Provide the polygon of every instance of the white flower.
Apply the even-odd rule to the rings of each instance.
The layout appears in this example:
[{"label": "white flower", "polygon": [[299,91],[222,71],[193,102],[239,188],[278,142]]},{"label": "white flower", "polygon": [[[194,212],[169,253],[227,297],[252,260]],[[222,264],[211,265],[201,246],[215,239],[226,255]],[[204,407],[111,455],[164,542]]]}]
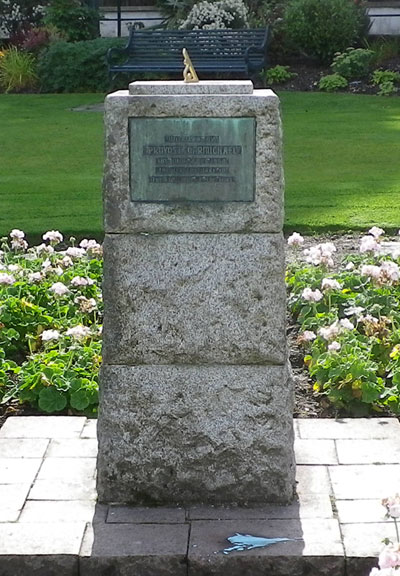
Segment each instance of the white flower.
[{"label": "white flower", "polygon": [[345,268],[346,270],[350,271],[354,269],[355,267],[354,263],[351,261],[349,262],[348,262]]},{"label": "white flower", "polygon": [[51,269],[51,261],[48,259],[47,259],[42,262],[42,267],[44,271],[47,271],[50,267]]},{"label": "white flower", "polygon": [[386,498],[382,500],[382,505],[385,506],[387,510],[387,514],[393,518],[399,518],[400,516],[400,495],[398,494],[397,494],[393,497]]},{"label": "white flower", "polygon": [[334,323],[327,327],[321,327],[318,332],[320,336],[324,339],[328,341],[333,339],[339,334],[340,330],[340,325],[338,321],[335,321]]},{"label": "white flower", "polygon": [[83,239],[80,243],[79,245],[80,247],[89,251],[93,249],[98,249],[102,246],[93,239],[87,240],[89,239]]},{"label": "white flower", "polygon": [[21,267],[15,264],[11,264],[6,268],[11,272],[17,272],[21,271]]},{"label": "white flower", "polygon": [[43,234],[42,239],[46,241],[46,240],[50,241],[51,244],[57,244],[63,241],[63,235],[58,231],[54,230],[50,230]]},{"label": "white flower", "polygon": [[372,235],[375,239],[379,238],[381,235],[385,234],[385,231],[383,229],[376,226],[373,226],[368,232],[368,234]]},{"label": "white flower", "polygon": [[341,286],[337,280],[329,278],[324,278],[323,280],[322,278],[321,286],[322,290],[326,291],[337,290],[341,290]]},{"label": "white flower", "polygon": [[71,284],[75,286],[84,286],[91,285],[95,282],[91,279],[89,278],[79,277],[81,276],[76,276],[71,280]]},{"label": "white flower", "polygon": [[28,244],[25,240],[16,238],[17,239],[12,239],[11,244],[11,248],[14,250],[25,250],[28,248]]},{"label": "white flower", "polygon": [[304,250],[304,254],[306,255],[306,260],[307,262],[317,266],[317,265],[322,264],[328,267],[332,267],[334,264],[332,256],[335,251],[336,253],[336,248],[334,244],[330,242],[326,243],[323,243],[313,247]]},{"label": "white flower", "polygon": [[62,282],[58,282],[54,284],[48,289],[56,295],[58,296],[62,296],[68,293],[69,291],[69,289]]},{"label": "white flower", "polygon": [[68,256],[64,256],[64,257],[61,262],[62,266],[66,267],[65,268],[69,267],[73,265],[73,263],[72,259]]},{"label": "white flower", "polygon": [[303,290],[302,295],[301,295],[304,300],[312,302],[317,302],[321,300],[323,298],[323,294],[317,289],[313,291],[311,288],[308,287]]},{"label": "white flower", "polygon": [[331,352],[336,352],[340,350],[341,348],[340,342],[334,341],[328,345],[328,350]]},{"label": "white flower", "polygon": [[388,281],[389,283],[398,282],[400,275],[399,266],[394,262],[389,260],[382,262],[381,267],[381,273],[382,281],[384,282]]},{"label": "white flower", "polygon": [[41,254],[43,252],[50,254],[54,253],[54,248],[51,246],[43,243],[35,247],[35,251],[36,250],[38,254]]},{"label": "white flower", "polygon": [[306,330],[302,333],[301,337],[302,335],[303,340],[308,341],[312,341],[316,339],[316,334],[312,331]]},{"label": "white flower", "polygon": [[328,243],[323,243],[318,246],[320,246],[321,254],[324,256],[331,257],[337,250],[335,246],[332,242],[326,242]]},{"label": "white flower", "polygon": [[93,298],[88,299],[84,296],[79,296],[75,298],[74,302],[78,304],[79,304],[79,308],[80,312],[85,313],[90,313],[96,309],[97,308],[97,304],[95,299]]},{"label": "white flower", "polygon": [[364,310],[364,308],[359,306],[352,306],[354,307],[350,307],[344,310],[344,314],[347,316],[353,316],[353,315],[359,318]]},{"label": "white flower", "polygon": [[22,240],[24,237],[25,239],[25,233],[22,231],[18,229],[13,229],[9,234],[12,239],[17,240]]},{"label": "white flower", "polygon": [[15,283],[16,281],[14,277],[10,274],[4,273],[0,273],[0,285],[11,285]]},{"label": "white flower", "polygon": [[375,253],[379,252],[380,248],[379,244],[376,242],[375,238],[374,238],[370,236],[364,236],[363,238],[362,236],[360,243],[360,247],[359,249],[361,253],[370,252]]},{"label": "white flower", "polygon": [[345,319],[341,319],[340,322],[339,321],[341,327],[346,330],[353,330],[354,328],[354,326],[352,322],[346,318]]},{"label": "white flower", "polygon": [[60,332],[57,330],[53,330],[49,329],[51,330],[44,330],[41,335],[42,342],[43,341],[58,340],[60,337]]},{"label": "white flower", "polygon": [[381,268],[377,266],[373,265],[363,265],[361,268],[361,275],[371,277],[369,278],[378,279],[380,276],[381,272]]},{"label": "white flower", "polygon": [[90,334],[90,329],[87,327],[79,324],[67,330],[66,335],[76,339],[83,339],[89,336]]},{"label": "white flower", "polygon": [[66,255],[71,257],[74,258],[78,258],[83,257],[86,253],[84,249],[76,247],[68,247],[65,253],[66,253]]},{"label": "white flower", "polygon": [[287,242],[289,246],[300,246],[304,243],[304,239],[299,233],[295,232],[290,236],[289,235]]},{"label": "white flower", "polygon": [[43,277],[41,273],[42,272],[33,272],[28,274],[28,281],[32,283],[39,282],[41,281]]},{"label": "white flower", "polygon": [[62,268],[59,266],[58,266],[54,268],[54,272],[57,276],[61,276],[64,272]]}]

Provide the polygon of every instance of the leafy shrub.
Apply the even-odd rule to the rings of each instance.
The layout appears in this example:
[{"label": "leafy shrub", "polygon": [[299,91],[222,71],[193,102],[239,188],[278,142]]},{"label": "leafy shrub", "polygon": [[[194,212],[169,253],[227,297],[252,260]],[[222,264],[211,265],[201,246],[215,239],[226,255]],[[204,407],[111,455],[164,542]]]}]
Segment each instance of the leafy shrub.
[{"label": "leafy shrub", "polygon": [[372,40],[373,41],[364,41],[368,49],[371,49],[374,53],[374,66],[381,66],[386,62],[396,57],[400,54],[400,39],[394,36],[392,37],[383,36]]},{"label": "leafy shrub", "polygon": [[379,84],[379,86],[380,90],[376,93],[380,96],[390,96],[396,93],[397,89],[392,81],[385,81]]},{"label": "leafy shrub", "polygon": [[390,70],[375,70],[372,75],[372,83],[375,85],[380,85],[386,82],[391,82],[394,84],[400,82],[400,73]]},{"label": "leafy shrub", "polygon": [[93,39],[99,36],[99,15],[98,11],[91,8],[81,0],[49,0],[49,4],[46,10],[45,24],[56,27],[66,38],[67,40],[73,42]]},{"label": "leafy shrub", "polygon": [[0,401],[5,402],[13,398],[36,407],[45,412],[55,412],[70,408],[90,415],[96,412],[98,400],[97,378],[101,355],[101,277],[102,273],[101,248],[94,240],[82,241],[81,246],[55,251],[53,247],[63,239],[58,231],[51,231],[43,236],[51,243],[28,248],[22,231],[14,230],[10,233],[11,241],[3,241],[0,259],[0,307],[2,312],[0,327]]},{"label": "leafy shrub", "polygon": [[374,57],[374,52],[371,50],[359,48],[348,48],[345,52],[336,54],[331,65],[332,70],[336,73],[344,77],[348,80],[357,80],[366,77],[369,73],[371,64]]},{"label": "leafy shrub", "polygon": [[365,10],[349,0],[290,0],[285,13],[285,26],[288,35],[296,45],[308,55],[316,58],[323,63],[330,63],[335,53],[340,52],[361,38],[366,29],[366,21]]},{"label": "leafy shrub", "polygon": [[331,92],[339,90],[347,87],[348,83],[347,79],[342,76],[338,74],[333,74],[331,75],[327,75],[322,77],[319,82],[319,89],[324,91]]},{"label": "leafy shrub", "polygon": [[296,74],[290,72],[288,66],[276,65],[276,66],[265,71],[263,75],[265,78],[268,84],[281,84],[286,82],[292,78],[296,76]]},{"label": "leafy shrub", "polygon": [[38,74],[40,79],[42,92],[106,92],[109,88],[109,83],[106,56],[107,50],[112,47],[125,45],[127,39],[100,38],[95,40],[72,43],[58,42],[50,45],[48,49],[40,54],[38,66]]},{"label": "leafy shrub", "polygon": [[357,416],[388,409],[400,415],[400,277],[399,256],[385,256],[380,250],[380,240],[383,230],[374,227],[361,239],[360,252],[344,259],[340,267],[334,263],[335,246],[331,243],[320,244],[305,250],[306,263],[295,263],[288,267],[287,282],[290,291],[289,305],[293,315],[300,327],[298,342],[305,352],[304,362],[314,381],[314,390],[339,409]]},{"label": "leafy shrub", "polygon": [[185,29],[223,29],[244,28],[249,26],[247,16],[247,8],[242,0],[219,0],[212,2],[205,0],[194,5],[190,11],[186,19],[181,23],[180,28]]},{"label": "leafy shrub", "polygon": [[0,86],[7,92],[19,92],[31,90],[37,85],[38,78],[36,72],[36,61],[32,55],[23,51],[19,50],[14,46],[1,53],[0,62]]},{"label": "leafy shrub", "polygon": [[46,4],[46,0],[0,0],[0,19],[1,25],[8,33],[12,37],[32,27],[39,26],[42,24],[44,12],[44,8]]}]

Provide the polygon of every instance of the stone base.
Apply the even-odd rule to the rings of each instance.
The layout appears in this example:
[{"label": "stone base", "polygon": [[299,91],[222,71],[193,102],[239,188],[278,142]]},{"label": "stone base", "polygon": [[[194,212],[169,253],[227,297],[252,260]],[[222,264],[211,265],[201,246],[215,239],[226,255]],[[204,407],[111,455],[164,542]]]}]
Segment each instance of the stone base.
[{"label": "stone base", "polygon": [[248,504],[271,502],[287,503],[293,498],[295,469],[294,462],[292,418],[292,381],[288,369],[283,366],[110,366],[104,365],[101,374],[101,413],[99,419],[98,493],[100,502],[121,502],[135,504],[191,503]]}]

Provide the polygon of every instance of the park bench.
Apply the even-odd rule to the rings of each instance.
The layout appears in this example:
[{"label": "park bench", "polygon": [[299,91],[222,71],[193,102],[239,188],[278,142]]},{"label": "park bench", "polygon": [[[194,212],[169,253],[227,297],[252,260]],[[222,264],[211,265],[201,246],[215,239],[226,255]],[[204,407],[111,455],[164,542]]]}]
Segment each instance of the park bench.
[{"label": "park bench", "polygon": [[169,30],[165,29],[141,30],[131,29],[127,45],[123,48],[111,48],[107,54],[107,58],[110,78],[114,78],[119,73],[132,73],[182,74],[183,66],[182,49],[186,48],[196,71],[201,79],[205,79],[206,75],[219,73],[228,74],[234,74],[247,78],[253,73],[267,67],[267,50],[268,28],[262,29]]}]

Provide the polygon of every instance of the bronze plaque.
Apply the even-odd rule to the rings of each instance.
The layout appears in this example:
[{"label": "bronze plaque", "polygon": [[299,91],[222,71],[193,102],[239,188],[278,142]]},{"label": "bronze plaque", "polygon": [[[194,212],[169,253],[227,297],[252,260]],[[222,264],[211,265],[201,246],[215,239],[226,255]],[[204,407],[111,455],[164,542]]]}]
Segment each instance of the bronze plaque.
[{"label": "bronze plaque", "polygon": [[139,202],[254,202],[255,176],[255,119],[247,117],[233,118],[197,118],[129,118],[130,160],[130,182],[131,200]]}]

